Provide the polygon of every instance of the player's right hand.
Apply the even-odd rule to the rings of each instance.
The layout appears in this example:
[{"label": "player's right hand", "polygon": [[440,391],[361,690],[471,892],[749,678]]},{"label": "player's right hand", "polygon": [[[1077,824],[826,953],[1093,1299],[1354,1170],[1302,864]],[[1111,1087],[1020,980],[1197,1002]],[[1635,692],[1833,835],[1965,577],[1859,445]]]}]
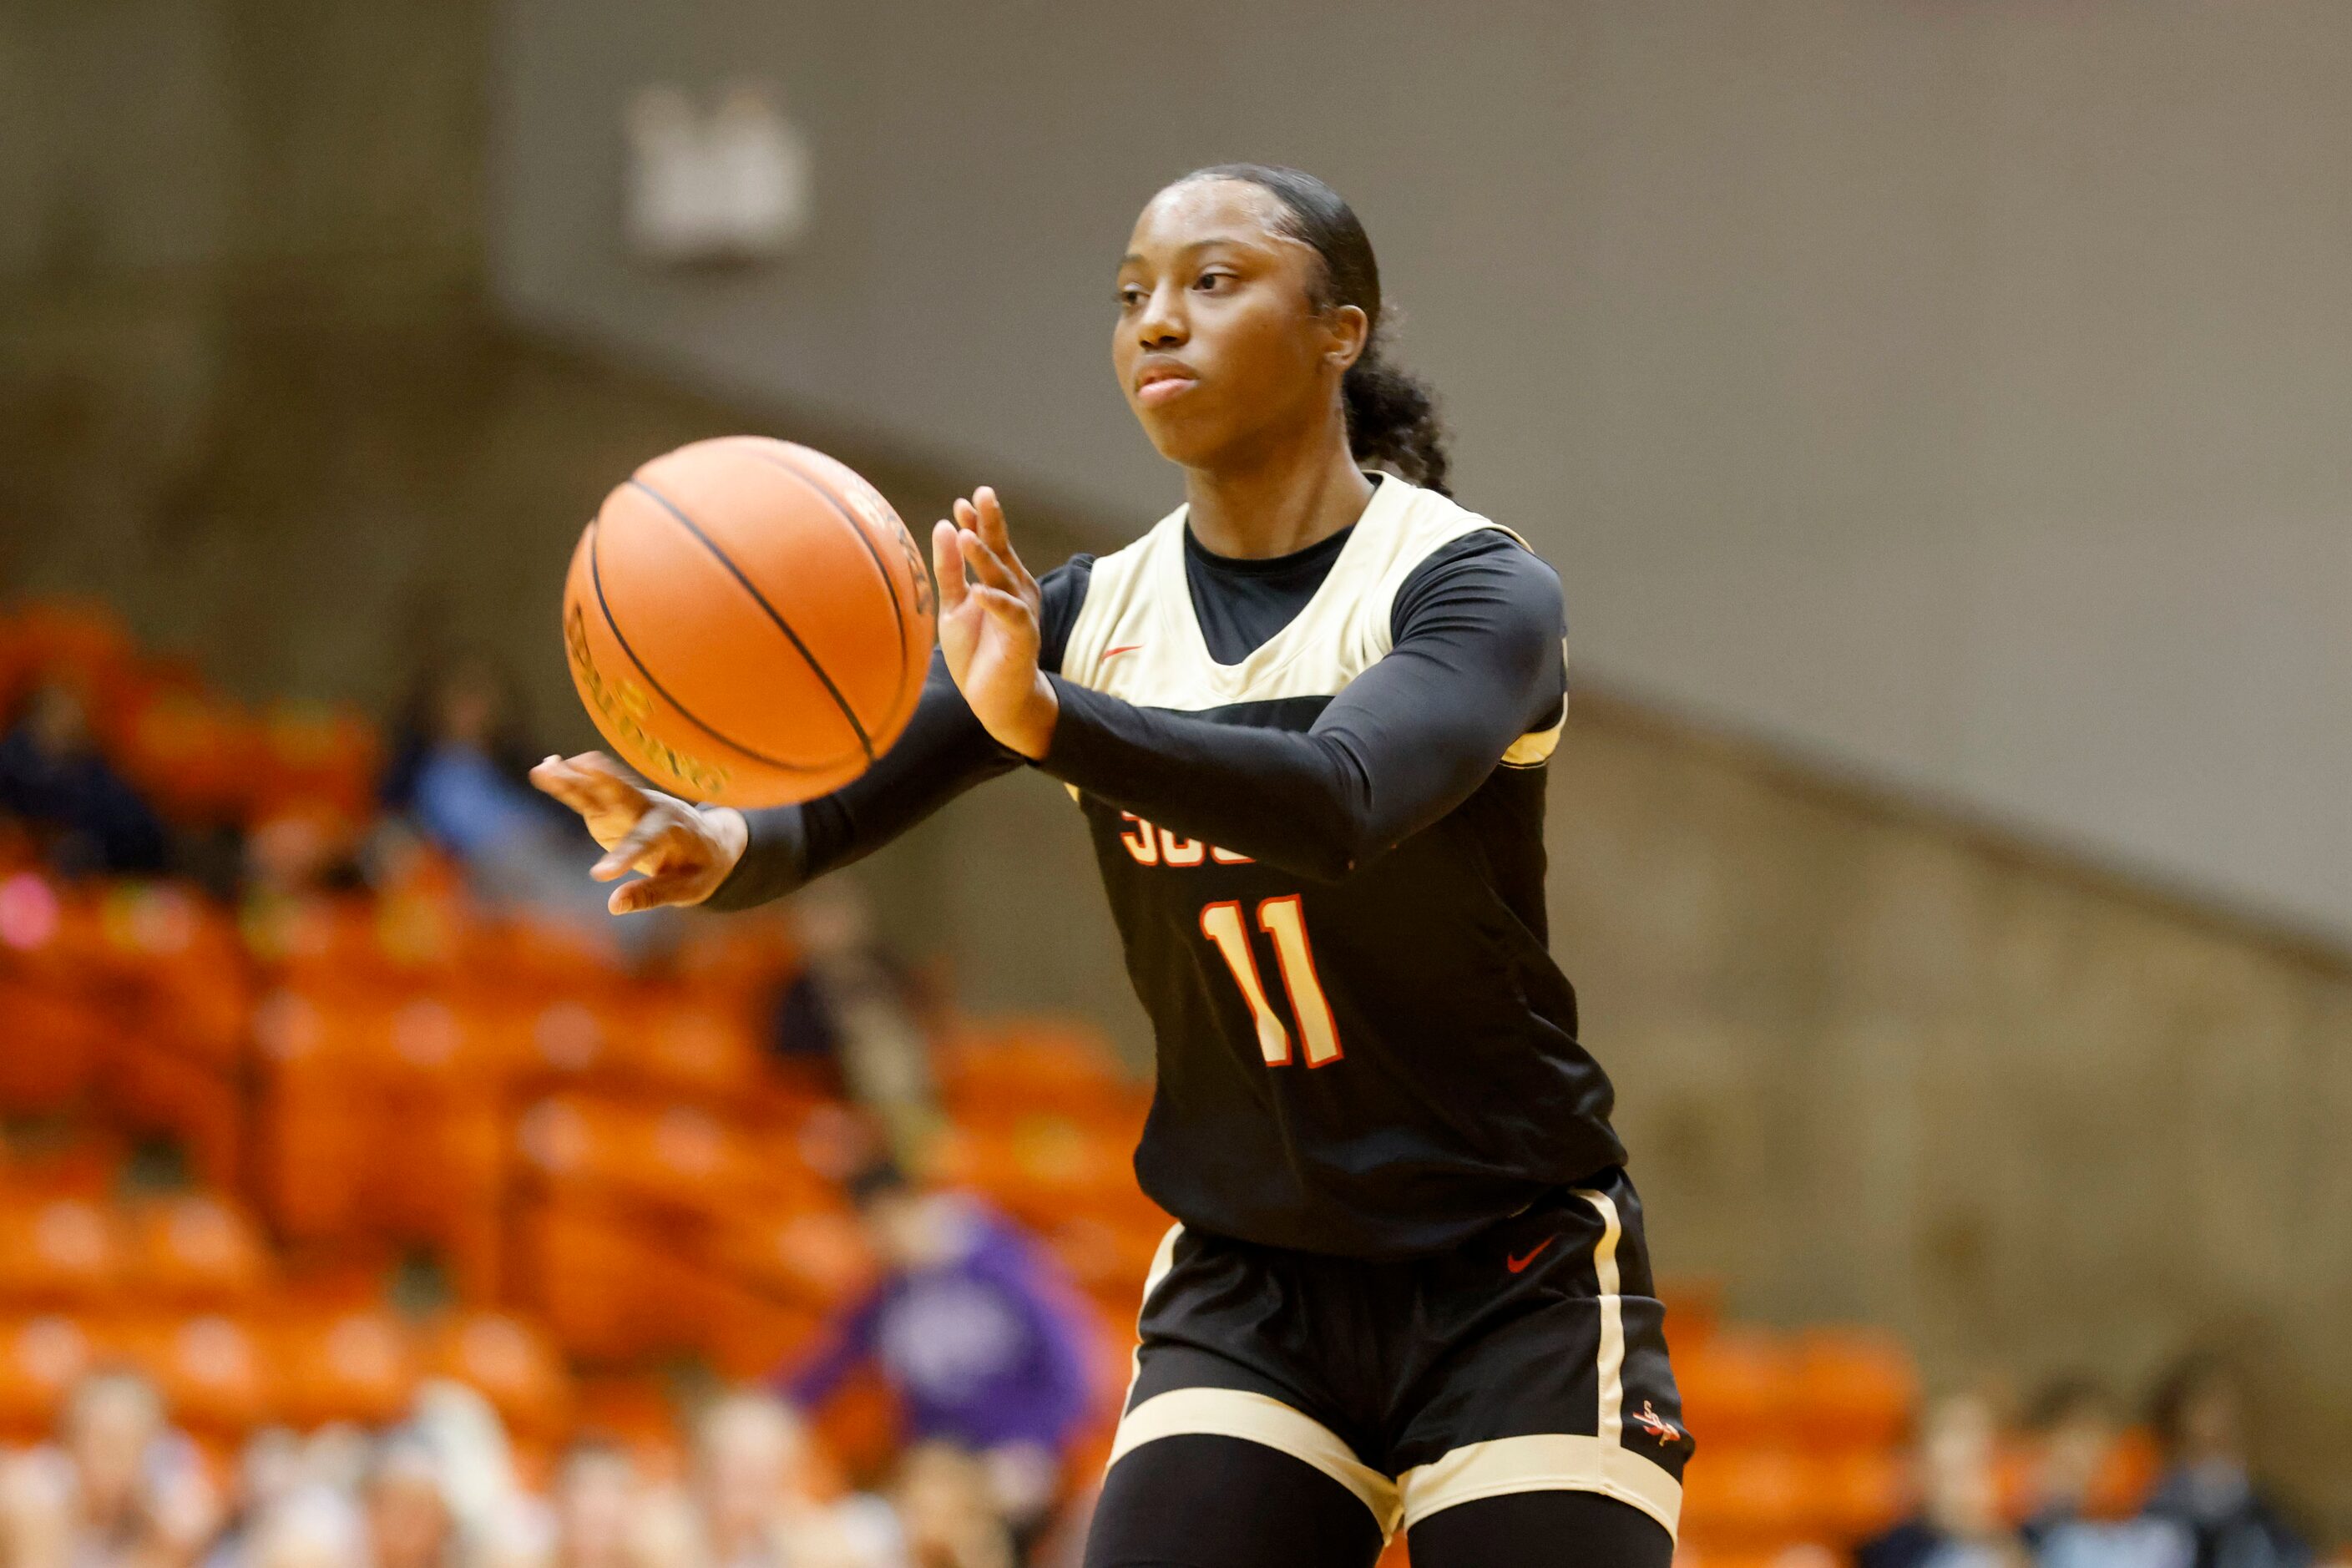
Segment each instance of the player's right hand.
[{"label": "player's right hand", "polygon": [[719,888],[740,858],[748,842],[748,826],[740,813],[729,807],[702,807],[632,782],[608,756],[593,752],[566,758],[551,755],[530,772],[534,785],[579,813],[590,833],[607,853],[591,868],[590,875],[599,880],[613,881],[634,868],[642,878],[615,889],[608,900],[608,909],[616,915],[667,905],[698,905]]}]

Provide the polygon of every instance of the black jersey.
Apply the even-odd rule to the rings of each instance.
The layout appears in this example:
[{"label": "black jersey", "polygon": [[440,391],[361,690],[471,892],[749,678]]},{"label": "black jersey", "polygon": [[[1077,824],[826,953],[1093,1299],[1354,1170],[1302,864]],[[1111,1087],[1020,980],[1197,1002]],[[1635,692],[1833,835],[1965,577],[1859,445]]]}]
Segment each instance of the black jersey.
[{"label": "black jersey", "polygon": [[[1144,1191],[1194,1229],[1303,1250],[1380,1258],[1443,1251],[1556,1187],[1622,1163],[1607,1078],[1577,1042],[1575,993],[1549,955],[1543,901],[1543,781],[1566,701],[1557,578],[1513,536],[1438,494],[1382,476],[1362,518],[1341,536],[1278,562],[1221,562],[1192,542],[1181,509],[1125,550],[1047,574],[1045,659],[1062,705],[1050,751],[1037,766],[1065,782],[1087,819],[1134,986],[1155,1026],[1158,1087],[1136,1164]],[[752,847],[713,905],[740,908],[867,851],[966,786],[1023,761],[992,742],[937,667],[908,734],[864,779],[822,802],[754,816]]]}]

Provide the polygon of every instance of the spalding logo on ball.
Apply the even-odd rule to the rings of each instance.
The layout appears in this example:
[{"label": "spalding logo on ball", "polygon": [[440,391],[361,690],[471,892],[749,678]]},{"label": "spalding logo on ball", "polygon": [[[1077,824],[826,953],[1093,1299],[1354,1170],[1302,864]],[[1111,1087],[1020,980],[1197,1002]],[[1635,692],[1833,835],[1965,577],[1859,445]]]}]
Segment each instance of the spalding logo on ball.
[{"label": "spalding logo on ball", "polygon": [[715,804],[760,807],[814,798],[853,781],[900,736],[919,698],[934,642],[935,598],[919,546],[888,503],[854,470],[814,449],[761,437],[731,437],[693,443],[647,463],[607,497],[573,552],[563,597],[563,639],[572,677],[591,718],[619,756],[657,786]]}]

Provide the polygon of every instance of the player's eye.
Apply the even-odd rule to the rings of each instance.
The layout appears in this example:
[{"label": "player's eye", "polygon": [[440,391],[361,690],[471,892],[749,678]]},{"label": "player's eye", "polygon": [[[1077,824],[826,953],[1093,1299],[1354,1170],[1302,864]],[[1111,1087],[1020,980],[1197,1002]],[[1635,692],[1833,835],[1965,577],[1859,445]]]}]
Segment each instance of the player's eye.
[{"label": "player's eye", "polygon": [[1135,309],[1144,299],[1144,291],[1138,285],[1121,285],[1117,291],[1118,302],[1123,310]]},{"label": "player's eye", "polygon": [[1217,292],[1222,286],[1234,281],[1234,274],[1223,271],[1211,271],[1202,274],[1193,286],[1202,291]]}]

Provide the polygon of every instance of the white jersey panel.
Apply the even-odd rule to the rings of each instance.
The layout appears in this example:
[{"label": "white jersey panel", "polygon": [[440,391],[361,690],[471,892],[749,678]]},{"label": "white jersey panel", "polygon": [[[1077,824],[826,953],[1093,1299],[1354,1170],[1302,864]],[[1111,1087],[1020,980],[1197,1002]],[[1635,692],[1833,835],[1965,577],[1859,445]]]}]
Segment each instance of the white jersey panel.
[{"label": "white jersey panel", "polygon": [[1436,551],[1482,528],[1511,531],[1438,494],[1385,475],[1321,585],[1293,621],[1238,665],[1219,665],[1211,655],[1194,613],[1184,562],[1185,508],[1177,508],[1136,542],[1094,562],[1083,604],[1066,647],[1060,671],[1065,679],[1136,705],[1174,711],[1198,711],[1243,703],[1335,695],[1391,648],[1394,602],[1405,581]]}]

